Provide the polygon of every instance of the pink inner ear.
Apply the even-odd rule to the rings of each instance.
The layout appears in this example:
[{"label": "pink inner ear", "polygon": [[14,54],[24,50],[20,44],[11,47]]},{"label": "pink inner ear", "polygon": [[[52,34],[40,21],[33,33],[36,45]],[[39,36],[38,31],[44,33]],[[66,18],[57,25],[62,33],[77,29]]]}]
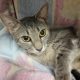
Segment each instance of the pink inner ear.
[{"label": "pink inner ear", "polygon": [[46,22],[47,21],[48,13],[48,3],[47,3],[45,4],[44,4],[37,14],[36,17],[38,20]]},{"label": "pink inner ear", "polygon": [[40,21],[42,22],[45,22],[46,24],[47,20],[45,18],[41,17],[40,17],[36,19]]}]

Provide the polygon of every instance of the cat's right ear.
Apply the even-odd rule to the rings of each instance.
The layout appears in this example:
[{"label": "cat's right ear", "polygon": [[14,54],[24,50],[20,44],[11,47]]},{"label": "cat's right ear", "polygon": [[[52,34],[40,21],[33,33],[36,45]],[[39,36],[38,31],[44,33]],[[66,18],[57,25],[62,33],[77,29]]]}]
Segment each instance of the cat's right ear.
[{"label": "cat's right ear", "polygon": [[19,22],[14,18],[13,18],[10,16],[2,14],[0,14],[0,18],[3,24],[8,30],[10,33],[14,32],[20,27],[15,25]]},{"label": "cat's right ear", "polygon": [[34,16],[38,19],[37,20],[44,22],[47,22],[48,16],[48,3],[44,4],[37,14]]}]

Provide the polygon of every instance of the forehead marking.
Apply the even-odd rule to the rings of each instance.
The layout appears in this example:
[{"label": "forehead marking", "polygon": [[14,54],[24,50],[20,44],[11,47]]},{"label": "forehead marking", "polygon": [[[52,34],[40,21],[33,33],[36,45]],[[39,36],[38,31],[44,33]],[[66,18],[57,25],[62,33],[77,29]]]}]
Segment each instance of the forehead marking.
[{"label": "forehead marking", "polygon": [[29,36],[29,33],[28,28],[26,31]]}]

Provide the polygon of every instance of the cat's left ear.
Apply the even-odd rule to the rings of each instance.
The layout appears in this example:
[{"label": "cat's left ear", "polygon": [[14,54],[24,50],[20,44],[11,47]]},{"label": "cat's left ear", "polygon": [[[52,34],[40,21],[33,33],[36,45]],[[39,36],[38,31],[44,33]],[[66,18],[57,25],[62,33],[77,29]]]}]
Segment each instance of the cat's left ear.
[{"label": "cat's left ear", "polygon": [[48,3],[44,4],[37,14],[35,16],[37,19],[38,20],[43,22],[47,22],[48,18]]},{"label": "cat's left ear", "polygon": [[3,24],[8,30],[10,33],[14,32],[20,27],[15,25],[19,22],[14,18],[11,18],[13,17],[6,15],[2,14],[1,13],[0,18]]}]

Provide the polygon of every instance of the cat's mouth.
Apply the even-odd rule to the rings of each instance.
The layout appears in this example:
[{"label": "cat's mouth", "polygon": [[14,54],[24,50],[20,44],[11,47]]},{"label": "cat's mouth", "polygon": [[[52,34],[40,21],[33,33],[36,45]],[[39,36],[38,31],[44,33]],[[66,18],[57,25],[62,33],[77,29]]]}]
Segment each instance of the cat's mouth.
[{"label": "cat's mouth", "polygon": [[29,55],[34,56],[39,56],[44,53],[29,53]]},{"label": "cat's mouth", "polygon": [[33,56],[39,56],[43,54],[44,54],[45,50],[45,49],[41,51],[36,51],[30,52],[29,50],[29,53],[26,49],[27,54]]},{"label": "cat's mouth", "polygon": [[43,47],[41,51],[39,51],[34,48],[33,50],[29,50],[25,49],[28,55],[37,56],[39,56],[45,53],[46,51],[47,45],[43,46]]}]

